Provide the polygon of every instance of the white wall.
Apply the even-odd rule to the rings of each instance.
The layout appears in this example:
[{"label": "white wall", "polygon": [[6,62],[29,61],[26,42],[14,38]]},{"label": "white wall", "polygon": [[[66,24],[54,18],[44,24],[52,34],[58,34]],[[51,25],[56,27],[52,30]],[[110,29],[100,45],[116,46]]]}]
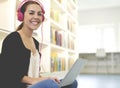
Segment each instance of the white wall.
[{"label": "white wall", "polygon": [[8,22],[9,17],[8,10],[9,12],[8,7],[9,9],[9,5],[8,1],[4,1],[6,2],[1,2],[0,5],[0,28],[5,29],[6,29],[8,28],[8,24],[9,20]]},{"label": "white wall", "polygon": [[78,17],[79,25],[94,24],[100,24],[109,23],[113,23],[120,22],[120,7],[115,7],[117,8],[100,9],[92,10],[78,11]]},{"label": "white wall", "polygon": [[[120,7],[118,8],[101,9],[97,10],[91,10],[79,11],[78,16],[79,24],[78,33],[77,31],[79,46],[78,46],[79,48],[79,52],[96,52],[96,49],[99,48],[105,48],[107,52],[116,52],[120,51]],[[101,34],[102,31],[100,30],[104,30],[105,31]],[[102,37],[102,41],[101,39],[100,37]],[[98,30],[99,28],[99,32]]]},{"label": "white wall", "polygon": [[11,31],[16,30],[14,29],[15,27],[15,23],[14,22],[15,18],[16,4],[16,0],[1,0],[0,3],[0,28],[3,29]]}]

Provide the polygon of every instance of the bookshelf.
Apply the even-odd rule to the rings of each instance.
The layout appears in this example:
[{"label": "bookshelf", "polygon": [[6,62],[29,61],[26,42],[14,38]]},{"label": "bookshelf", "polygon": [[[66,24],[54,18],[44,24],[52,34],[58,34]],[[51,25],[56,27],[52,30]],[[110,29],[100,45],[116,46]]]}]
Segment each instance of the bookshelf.
[{"label": "bookshelf", "polygon": [[[67,71],[78,57],[78,54],[76,46],[77,40],[76,36],[77,22],[77,5],[76,7],[77,0],[42,0],[46,12],[45,15],[45,20],[43,24],[42,31],[40,26],[37,31],[36,30],[33,36],[40,42],[40,49],[42,54],[41,61],[41,72],[63,72]],[[17,21],[17,17],[15,17],[14,25],[14,29],[21,23]],[[16,0],[16,5],[19,3],[19,2],[20,1]],[[42,34],[43,36],[43,41],[42,38]],[[17,7],[13,8],[16,9],[16,8]],[[15,11],[14,13],[16,14]]]},{"label": "bookshelf", "polygon": [[[48,46],[41,51],[43,55],[42,60],[43,60],[42,62],[43,72],[61,72],[69,70],[69,69],[74,62],[78,57],[78,54],[76,46],[77,42],[76,33],[77,25],[77,7],[76,5],[77,1],[73,0],[52,0],[48,1],[51,2],[46,6],[51,9],[47,10],[46,21],[49,25],[47,29],[48,32],[47,33],[49,32],[49,34],[45,34],[44,33],[43,38],[47,38]],[[47,25],[44,22],[44,26]],[[45,30],[45,29],[43,26],[43,30]],[[46,49],[47,51],[47,56],[46,53]],[[46,2],[45,0],[44,3]],[[45,58],[47,59],[44,59]]]}]

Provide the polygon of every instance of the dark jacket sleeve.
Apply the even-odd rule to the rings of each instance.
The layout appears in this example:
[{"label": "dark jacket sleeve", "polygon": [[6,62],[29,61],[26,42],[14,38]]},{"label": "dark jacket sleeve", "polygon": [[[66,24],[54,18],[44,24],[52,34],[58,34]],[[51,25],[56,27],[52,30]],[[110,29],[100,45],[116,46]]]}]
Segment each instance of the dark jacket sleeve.
[{"label": "dark jacket sleeve", "polygon": [[23,77],[23,76],[27,75],[28,67],[29,65],[30,51],[26,49],[25,48],[23,45],[21,40],[19,36],[17,35],[19,34],[13,33],[9,35],[8,35],[3,42],[2,50],[1,55],[2,61],[1,59],[3,69],[2,70],[3,75],[2,73],[3,77],[4,75],[3,83],[5,83],[12,87],[18,86],[18,88],[19,88],[19,85],[21,85],[21,80]]}]

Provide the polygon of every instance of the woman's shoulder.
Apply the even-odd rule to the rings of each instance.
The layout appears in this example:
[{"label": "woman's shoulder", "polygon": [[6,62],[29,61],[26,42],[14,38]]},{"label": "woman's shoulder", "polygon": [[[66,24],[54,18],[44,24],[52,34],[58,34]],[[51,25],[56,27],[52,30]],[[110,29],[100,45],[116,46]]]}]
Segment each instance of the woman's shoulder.
[{"label": "woman's shoulder", "polygon": [[6,41],[7,42],[13,42],[14,40],[14,42],[19,40],[20,38],[20,36],[18,32],[16,31],[10,33],[5,37],[4,42]]},{"label": "woman's shoulder", "polygon": [[7,35],[7,37],[11,37],[18,36],[20,34],[16,31],[12,32]]},{"label": "woman's shoulder", "polygon": [[7,40],[9,38],[10,39],[19,38],[19,33],[16,31],[10,33],[6,36]]}]

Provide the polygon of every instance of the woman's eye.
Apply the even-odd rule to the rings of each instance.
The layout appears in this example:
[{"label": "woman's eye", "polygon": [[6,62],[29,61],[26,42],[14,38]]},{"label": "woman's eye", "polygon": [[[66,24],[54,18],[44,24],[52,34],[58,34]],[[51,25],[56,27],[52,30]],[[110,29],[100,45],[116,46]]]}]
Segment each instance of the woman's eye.
[{"label": "woman's eye", "polygon": [[35,13],[31,12],[28,14],[32,15]]},{"label": "woman's eye", "polygon": [[32,15],[36,14],[35,13],[35,11],[31,10],[29,10],[29,14]]},{"label": "woman's eye", "polygon": [[38,16],[42,16],[43,14],[42,13],[38,13]]},{"label": "woman's eye", "polygon": [[36,12],[32,10],[30,10],[29,13],[31,15],[35,15],[35,14],[39,16],[43,16],[43,13],[41,12]]}]

